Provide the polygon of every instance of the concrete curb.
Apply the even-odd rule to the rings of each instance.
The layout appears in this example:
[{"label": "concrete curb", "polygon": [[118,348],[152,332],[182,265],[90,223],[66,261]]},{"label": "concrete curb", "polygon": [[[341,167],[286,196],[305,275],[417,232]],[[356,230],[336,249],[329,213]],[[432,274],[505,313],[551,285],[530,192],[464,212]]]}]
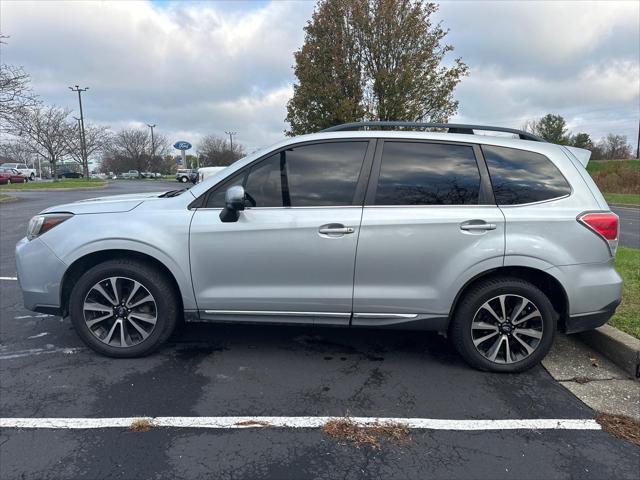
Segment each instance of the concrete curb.
[{"label": "concrete curb", "polygon": [[640,340],[633,337],[609,325],[606,324],[596,329],[576,334],[579,339],[610,360],[621,368],[633,378],[640,379]]}]

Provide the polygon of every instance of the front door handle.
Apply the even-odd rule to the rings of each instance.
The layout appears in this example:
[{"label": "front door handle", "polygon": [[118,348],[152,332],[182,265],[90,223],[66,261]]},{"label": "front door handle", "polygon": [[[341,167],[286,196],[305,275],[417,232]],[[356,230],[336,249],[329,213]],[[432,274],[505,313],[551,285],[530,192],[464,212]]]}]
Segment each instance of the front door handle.
[{"label": "front door handle", "polygon": [[355,232],[355,229],[352,227],[346,227],[342,224],[336,223],[333,223],[320,226],[318,230],[320,234],[331,235],[338,235],[351,234]]},{"label": "front door handle", "polygon": [[495,224],[483,222],[484,223],[464,223],[460,225],[460,230],[471,231],[480,231],[495,230],[498,226]]}]

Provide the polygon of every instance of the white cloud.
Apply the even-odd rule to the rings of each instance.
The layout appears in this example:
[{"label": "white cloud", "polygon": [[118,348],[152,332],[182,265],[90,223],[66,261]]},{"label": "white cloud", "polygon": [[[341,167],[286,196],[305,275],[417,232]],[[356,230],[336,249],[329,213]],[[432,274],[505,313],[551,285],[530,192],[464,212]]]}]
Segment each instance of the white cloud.
[{"label": "white cloud", "polygon": [[[142,1],[63,1],[37,2],[4,0],[0,4],[1,31],[12,36],[1,51],[3,62],[23,65],[32,75],[34,86],[46,102],[77,108],[76,98],[66,87],[77,83],[91,88],[83,98],[88,119],[117,128],[156,122],[158,132],[195,143],[205,134],[236,130],[240,141],[252,148],[266,145],[283,137],[286,102],[292,93],[294,51],[303,44],[303,29],[313,10],[314,2],[180,2],[156,4]],[[640,95],[640,2],[455,1],[443,3],[437,16],[450,31],[447,39],[472,70],[455,93],[460,102],[459,120],[518,127],[527,119],[550,112],[563,114],[574,128],[584,129],[597,137],[610,131],[626,134],[632,139],[637,132]]]}]

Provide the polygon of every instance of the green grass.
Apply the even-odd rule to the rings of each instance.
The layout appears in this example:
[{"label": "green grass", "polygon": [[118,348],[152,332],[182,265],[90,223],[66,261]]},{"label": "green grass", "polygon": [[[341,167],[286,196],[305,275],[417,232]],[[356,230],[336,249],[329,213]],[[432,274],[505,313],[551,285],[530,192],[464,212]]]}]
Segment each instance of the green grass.
[{"label": "green grass", "polygon": [[619,247],[616,256],[616,268],[624,280],[623,298],[622,303],[618,308],[615,315],[609,320],[609,324],[637,338],[640,338],[640,249]]},{"label": "green grass", "polygon": [[637,170],[640,170],[640,160],[591,160],[587,166],[587,171],[591,174],[602,171],[611,169],[617,164],[621,162]]},{"label": "green grass", "polygon": [[640,206],[640,194],[631,194],[609,193],[603,193],[606,201],[610,204],[631,205]]},{"label": "green grass", "polygon": [[106,181],[98,179],[66,179],[53,182],[38,182],[16,183],[0,186],[0,190],[4,191],[11,190],[33,190],[48,189],[71,188],[75,189],[90,188],[97,188],[106,185]]}]

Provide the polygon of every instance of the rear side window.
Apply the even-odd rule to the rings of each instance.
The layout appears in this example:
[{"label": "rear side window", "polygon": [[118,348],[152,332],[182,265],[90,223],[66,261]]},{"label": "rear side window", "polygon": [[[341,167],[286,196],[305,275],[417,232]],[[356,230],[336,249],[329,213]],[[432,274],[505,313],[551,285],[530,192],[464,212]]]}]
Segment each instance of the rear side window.
[{"label": "rear side window", "polygon": [[249,169],[227,182],[210,194],[206,207],[211,208],[224,208],[224,191],[233,185],[243,185],[247,196],[247,207],[295,207],[318,206],[347,206],[352,204],[365,155],[369,142],[343,142],[345,141],[297,146],[275,154],[255,164]]},{"label": "rear side window", "polygon": [[392,142],[386,141],[383,148],[381,168],[375,198],[375,205],[471,205],[478,204],[480,188],[480,176],[473,149],[469,146],[414,142]]},{"label": "rear side window", "polygon": [[543,201],[565,196],[571,193],[571,188],[557,167],[546,156],[533,152],[503,147],[483,145],[482,149],[490,175],[497,205],[516,205]]}]

